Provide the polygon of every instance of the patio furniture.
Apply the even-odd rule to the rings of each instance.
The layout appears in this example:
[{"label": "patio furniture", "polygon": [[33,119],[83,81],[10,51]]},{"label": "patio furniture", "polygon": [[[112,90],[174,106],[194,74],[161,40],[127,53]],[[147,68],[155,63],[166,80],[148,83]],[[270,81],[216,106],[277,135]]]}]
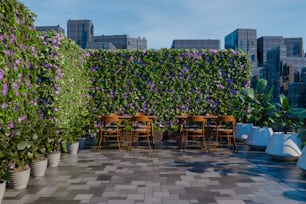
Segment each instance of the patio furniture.
[{"label": "patio furniture", "polygon": [[183,113],[180,115],[176,116],[176,117],[178,120],[179,126],[176,139],[176,142],[178,146],[178,148],[181,148],[183,135],[184,135],[184,129],[186,128],[187,122],[188,117],[192,115],[193,114],[187,113]]},{"label": "patio furniture", "polygon": [[205,128],[207,121],[203,116],[199,116],[191,115],[186,119],[186,125],[183,129],[184,133],[184,150],[188,144],[189,141],[195,141],[199,143],[200,143],[201,148],[204,148],[207,153],[208,151],[205,135]]},{"label": "patio furniture", "polygon": [[233,141],[233,143],[236,153],[238,150],[238,148],[235,137],[235,130],[236,120],[234,116],[228,115],[226,116],[218,116],[218,121],[216,129],[216,147],[220,139],[222,140],[224,137],[227,141],[227,145],[229,149],[230,148]]},{"label": "patio furniture", "polygon": [[99,137],[97,146],[97,150],[99,150],[101,146],[104,142],[104,139],[108,140],[110,138],[115,138],[117,141],[119,150],[121,150],[120,139],[121,134],[121,130],[120,125],[121,121],[118,116],[119,115],[114,114],[110,114],[112,115],[104,116],[100,117],[99,133]]},{"label": "patio furniture", "polygon": [[153,131],[153,121],[148,116],[144,115],[140,115],[136,116],[133,116],[131,119],[132,128],[130,134],[130,139],[128,147],[129,152],[130,151],[132,150],[134,137],[136,137],[139,142],[139,138],[146,138],[147,140],[148,146],[150,150],[151,148],[151,140],[152,138],[152,143],[154,146]]},{"label": "patio furniture", "polygon": [[208,120],[207,121],[205,128],[206,130],[206,135],[208,140],[213,141],[216,137],[216,130],[218,122],[218,115],[207,113],[209,114],[207,114],[203,117]]}]

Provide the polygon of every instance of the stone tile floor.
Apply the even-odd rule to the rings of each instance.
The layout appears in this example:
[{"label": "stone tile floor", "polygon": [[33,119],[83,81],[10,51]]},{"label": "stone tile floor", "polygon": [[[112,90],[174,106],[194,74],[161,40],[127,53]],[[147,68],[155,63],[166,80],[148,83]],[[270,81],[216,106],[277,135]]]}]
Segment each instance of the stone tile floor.
[{"label": "stone tile floor", "polygon": [[7,189],[2,204],[78,204],[82,203],[99,204],[194,204],[207,204],[275,204],[306,203],[306,173],[296,167],[296,162],[289,162],[275,161],[263,152],[257,151],[250,151],[248,147],[240,144],[240,151],[235,153],[225,148],[218,148],[208,154],[195,148],[183,150],[179,150],[169,143],[157,146],[152,152],[145,148],[133,149],[131,153],[124,150],[120,152],[116,149],[103,149],[98,152],[92,149],[81,150],[77,155],[62,154],[60,166],[53,168],[48,168],[45,177],[31,177],[27,189],[21,190]]}]

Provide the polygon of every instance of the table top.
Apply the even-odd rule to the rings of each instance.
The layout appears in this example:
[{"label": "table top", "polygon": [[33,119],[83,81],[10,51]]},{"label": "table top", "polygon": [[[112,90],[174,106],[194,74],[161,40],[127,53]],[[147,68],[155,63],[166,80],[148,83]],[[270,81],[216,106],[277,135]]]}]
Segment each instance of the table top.
[{"label": "table top", "polygon": [[[118,118],[121,119],[130,119],[134,116],[132,115],[118,115]],[[153,115],[144,115],[150,118],[151,119],[155,119],[159,116]],[[98,116],[98,119],[100,119],[104,116]]]},{"label": "table top", "polygon": [[[204,117],[202,118],[209,119],[216,119],[219,117],[215,115],[206,115],[201,117]],[[176,118],[181,119],[186,119],[190,116],[185,116],[179,115],[177,116],[176,117]]]}]

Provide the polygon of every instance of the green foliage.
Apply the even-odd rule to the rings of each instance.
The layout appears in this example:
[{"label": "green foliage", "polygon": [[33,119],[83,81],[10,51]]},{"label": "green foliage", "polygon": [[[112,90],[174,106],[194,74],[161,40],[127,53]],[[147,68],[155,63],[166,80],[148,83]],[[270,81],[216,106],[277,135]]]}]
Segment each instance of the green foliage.
[{"label": "green foliage", "polygon": [[298,128],[303,125],[303,122],[306,117],[306,109],[302,108],[295,108],[291,107],[288,99],[285,95],[281,94],[280,93],[279,100],[280,98],[280,102],[275,105],[279,108],[274,112],[276,119],[277,117],[276,121],[275,128],[280,128],[285,134],[288,132],[295,132],[297,128]]},{"label": "green foliage", "polygon": [[251,110],[250,113],[251,117],[251,121],[253,121],[254,125],[261,126],[270,126],[275,122],[274,119],[274,113],[276,109],[274,105],[271,102],[272,95],[274,87],[267,89],[267,81],[264,79],[259,79],[256,84],[256,89],[252,91],[251,88],[247,91],[248,97],[254,100],[251,100],[250,105]]},{"label": "green foliage", "polygon": [[185,50],[163,49],[161,50],[134,51],[122,50],[114,52],[102,50],[92,51],[88,59],[88,72],[90,73],[92,104],[90,110],[93,114],[95,119],[98,115],[109,114],[115,112],[130,114],[134,114],[140,112],[159,116],[155,122],[165,127],[170,127],[176,123],[176,116],[183,112],[199,114],[204,114],[208,112],[219,114],[229,114],[241,104],[233,106],[233,102],[242,87],[246,87],[249,85],[250,73],[250,64],[248,60],[248,56],[243,52],[230,50]]},{"label": "green foliage", "polygon": [[37,39],[37,35],[33,25],[35,15],[31,12],[22,4],[14,0],[5,0],[0,2],[0,93],[0,147],[0,155],[1,159],[0,168],[0,177],[6,177],[5,169],[9,166],[16,166],[21,168],[25,168],[28,161],[32,154],[31,145],[31,141],[28,135],[21,133],[32,128],[31,126],[27,126],[33,124],[31,120],[32,116],[36,114],[37,110],[37,97],[34,90],[36,89],[36,69],[35,65],[37,57],[35,43]]},{"label": "green foliage", "polygon": [[55,115],[55,121],[61,132],[61,135],[67,139],[68,141],[72,142],[84,135],[85,127],[87,127],[91,121],[87,119],[89,114],[87,105],[89,100],[88,95],[89,78],[85,69],[85,54],[75,42],[71,40],[65,38],[61,40],[60,49],[60,53],[62,53],[60,60],[60,64],[62,68],[63,75],[59,82],[61,92],[58,96],[58,111],[54,113]]}]

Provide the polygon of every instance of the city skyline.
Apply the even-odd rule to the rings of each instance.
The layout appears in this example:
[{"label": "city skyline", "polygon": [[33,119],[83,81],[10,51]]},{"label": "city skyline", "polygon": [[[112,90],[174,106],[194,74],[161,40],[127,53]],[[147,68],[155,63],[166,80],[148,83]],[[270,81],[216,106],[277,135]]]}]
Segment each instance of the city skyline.
[{"label": "city skyline", "polygon": [[21,0],[29,9],[37,15],[35,22],[35,26],[50,26],[59,25],[67,31],[67,20],[89,19],[93,21],[95,35],[105,35],[126,34],[133,37],[145,37],[148,42],[148,49],[170,48],[173,40],[178,39],[217,39],[221,41],[221,48],[224,48],[224,37],[233,31],[238,28],[251,28],[257,30],[257,37],[268,36],[301,37],[304,38],[306,34],[306,28],[303,16],[306,6],[306,2],[302,0],[278,0],[277,2],[260,0],[256,1],[246,0],[235,0],[231,1],[225,0],[208,1],[196,0],[187,1],[183,0],[159,0],[151,1],[131,0],[127,1],[123,0],[110,1],[102,0],[90,0],[86,1],[80,0],[47,0],[43,1]]}]

